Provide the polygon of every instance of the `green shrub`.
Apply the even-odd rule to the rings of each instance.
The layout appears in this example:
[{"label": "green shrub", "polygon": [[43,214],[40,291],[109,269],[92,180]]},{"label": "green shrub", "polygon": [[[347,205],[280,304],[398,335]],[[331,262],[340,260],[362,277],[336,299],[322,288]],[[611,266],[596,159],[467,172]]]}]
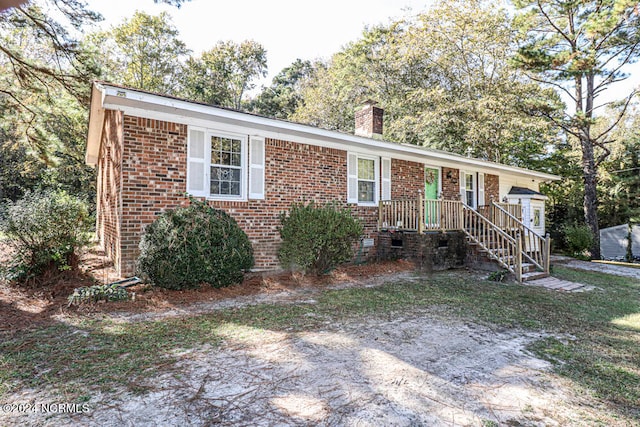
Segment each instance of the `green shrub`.
[{"label": "green shrub", "polygon": [[123,287],[116,285],[108,285],[97,285],[93,286],[76,288],[72,294],[68,298],[68,305],[78,305],[100,301],[119,301],[128,299],[128,293]]},{"label": "green shrub", "polygon": [[77,250],[88,243],[88,234],[91,224],[87,206],[85,202],[64,192],[45,191],[47,192],[27,192],[23,198],[14,202],[8,201],[3,212],[3,219],[0,223],[0,232],[4,233],[15,250],[13,259],[9,268],[7,278],[12,281],[23,282],[33,279],[39,284],[40,278],[55,271],[74,270],[77,266]]},{"label": "green shrub", "polygon": [[589,258],[589,252],[594,242],[594,237],[589,227],[585,225],[571,225],[564,227],[564,236],[567,247],[571,255],[583,258]]},{"label": "green shrub", "polygon": [[196,287],[203,282],[218,288],[241,282],[245,271],[253,266],[253,252],[249,239],[233,218],[224,212],[212,208],[200,201],[192,200],[190,206],[166,211],[147,227],[140,243],[140,255],[138,261],[138,268],[140,275],[149,279],[154,285],[171,289],[179,289]]},{"label": "green shrub", "polygon": [[335,204],[329,204],[318,206],[312,202],[306,205],[302,204],[293,204],[288,215],[284,212],[280,218],[281,222],[280,233],[282,241],[278,254],[281,265],[288,268],[299,268],[306,272],[311,272],[317,274],[325,274],[337,265],[352,260],[354,253],[354,244],[363,232],[362,224],[352,216],[348,209],[340,208]]},{"label": "green shrub", "polygon": [[489,274],[487,278],[489,281],[502,282],[503,282],[508,275],[509,275],[509,271],[504,269],[500,270],[494,271]]}]

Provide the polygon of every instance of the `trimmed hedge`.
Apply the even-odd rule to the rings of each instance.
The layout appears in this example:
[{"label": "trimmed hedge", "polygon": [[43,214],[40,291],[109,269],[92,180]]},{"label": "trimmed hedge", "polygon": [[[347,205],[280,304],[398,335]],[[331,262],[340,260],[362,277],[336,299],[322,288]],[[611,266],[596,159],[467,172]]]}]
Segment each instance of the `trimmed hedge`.
[{"label": "trimmed hedge", "polygon": [[192,199],[190,206],[166,211],[147,227],[140,242],[140,254],[137,267],[140,275],[150,280],[154,285],[170,289],[178,289],[198,287],[202,282],[217,288],[228,286],[242,281],[245,270],[252,268],[254,261],[251,244],[247,236],[232,217],[222,211],[211,208],[205,203]]},{"label": "trimmed hedge", "polygon": [[306,205],[302,204],[293,204],[288,214],[283,213],[280,218],[281,222],[280,233],[282,240],[278,255],[281,265],[286,268],[301,269],[306,273],[325,274],[340,264],[352,260],[354,253],[354,244],[363,232],[363,227],[359,220],[353,217],[350,211],[335,204],[316,205],[312,202]]}]

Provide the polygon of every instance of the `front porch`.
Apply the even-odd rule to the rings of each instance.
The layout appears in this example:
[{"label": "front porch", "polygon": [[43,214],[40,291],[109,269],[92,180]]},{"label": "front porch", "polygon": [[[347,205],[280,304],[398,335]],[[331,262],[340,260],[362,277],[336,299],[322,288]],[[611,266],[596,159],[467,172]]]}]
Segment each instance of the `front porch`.
[{"label": "front porch", "polygon": [[444,232],[460,231],[464,233],[470,245],[475,246],[477,251],[485,255],[512,273],[520,283],[524,281],[549,275],[550,235],[542,236],[523,223],[522,205],[518,204],[491,202],[487,205],[474,209],[461,201],[437,199],[424,199],[421,193],[414,199],[384,200],[379,202],[378,231],[391,231],[414,232],[421,234],[435,231]]}]

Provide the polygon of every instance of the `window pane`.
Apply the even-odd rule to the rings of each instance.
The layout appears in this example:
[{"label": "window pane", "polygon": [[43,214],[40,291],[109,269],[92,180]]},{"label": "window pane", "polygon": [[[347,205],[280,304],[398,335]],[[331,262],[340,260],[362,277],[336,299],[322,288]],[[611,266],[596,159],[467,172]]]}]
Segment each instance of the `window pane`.
[{"label": "window pane", "polygon": [[220,156],[219,151],[216,151],[212,149],[211,156],[211,163],[214,164],[219,164],[220,162]]},{"label": "window pane", "polygon": [[364,159],[358,158],[358,179],[375,180],[375,161],[368,159]]},{"label": "window pane", "polygon": [[218,137],[211,137],[211,145],[212,151],[220,151],[221,147],[221,139]]},{"label": "window pane", "polygon": [[242,146],[240,140],[216,137],[211,137],[211,163],[214,164],[234,166],[241,166],[242,159],[241,156]]},{"label": "window pane", "polygon": [[213,195],[240,195],[241,183],[241,169],[212,166],[211,169],[211,178],[210,193]]},{"label": "window pane", "polygon": [[226,165],[230,165],[231,160],[231,154],[226,152],[222,152],[220,158],[219,164]]},{"label": "window pane", "polygon": [[474,192],[472,191],[466,191],[466,204],[469,206],[473,207],[474,205]]},{"label": "window pane", "polygon": [[467,190],[473,190],[473,175],[469,174],[465,174],[465,186]]},{"label": "window pane", "polygon": [[541,209],[534,209],[533,221],[533,225],[537,227],[539,227],[541,224]]},{"label": "window pane", "polygon": [[211,194],[220,194],[219,183],[220,182],[216,180],[212,180],[210,186],[210,190]]},{"label": "window pane", "polygon": [[239,195],[240,193],[240,186],[238,182],[231,182],[230,185],[230,194],[235,195]]},{"label": "window pane", "polygon": [[375,183],[367,181],[358,181],[358,202],[375,202],[374,196],[375,192]]}]

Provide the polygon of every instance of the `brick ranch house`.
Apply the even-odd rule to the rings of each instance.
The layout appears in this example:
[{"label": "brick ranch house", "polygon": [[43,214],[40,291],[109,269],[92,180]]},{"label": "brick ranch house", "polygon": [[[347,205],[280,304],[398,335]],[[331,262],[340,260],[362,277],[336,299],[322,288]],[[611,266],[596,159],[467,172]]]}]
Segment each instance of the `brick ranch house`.
[{"label": "brick ranch house", "polygon": [[[477,210],[493,201],[510,201],[523,207],[521,220],[544,235],[544,197],[538,192],[540,183],[560,179],[553,175],[425,148],[382,140],[382,110],[369,103],[356,114],[356,135],[347,134],[212,106],[97,81],[92,88],[86,163],[97,167],[97,237],[122,277],[134,274],[140,239],[145,227],[165,210],[188,204],[187,194],[203,199],[233,216],[252,242],[257,269],[278,269],[279,215],[294,202],[314,200],[319,203],[337,201],[349,206],[365,227],[364,245],[370,256],[374,255],[381,228],[410,228],[396,217],[382,215],[382,209],[396,209],[385,201],[422,200],[458,201],[459,206]],[[443,227],[449,215],[440,204],[436,227]],[[421,221],[420,232],[431,221]]]}]

